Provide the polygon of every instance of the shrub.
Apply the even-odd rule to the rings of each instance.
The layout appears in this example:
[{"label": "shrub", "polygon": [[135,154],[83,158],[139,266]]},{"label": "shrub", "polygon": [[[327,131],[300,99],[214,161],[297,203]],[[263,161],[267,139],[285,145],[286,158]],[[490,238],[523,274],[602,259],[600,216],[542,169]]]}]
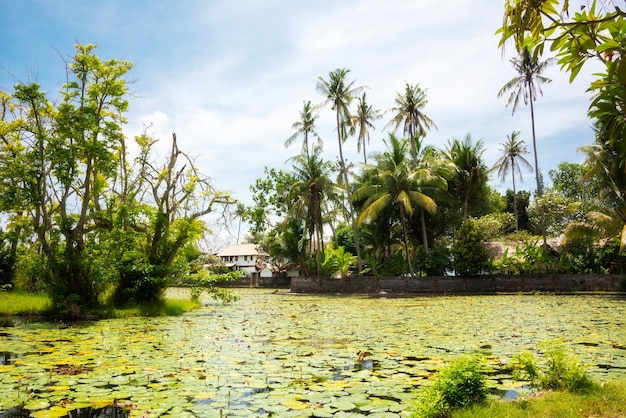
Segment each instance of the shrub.
[{"label": "shrub", "polygon": [[482,402],[486,399],[487,391],[484,375],[480,372],[480,362],[476,359],[464,357],[453,362],[434,376],[435,382],[432,386],[427,387],[418,402],[414,417],[419,418],[433,418],[446,417],[452,409],[456,409],[476,403]]},{"label": "shrub", "polygon": [[487,250],[484,244],[484,238],[482,232],[477,225],[472,219],[468,219],[457,232],[456,237],[452,247],[453,261],[452,265],[457,275],[475,275],[487,271],[491,268],[491,259]]},{"label": "shrub", "polygon": [[575,358],[567,353],[559,341],[549,341],[541,344],[540,348],[544,350],[543,357],[543,361],[539,362],[536,360],[535,356],[530,353],[524,353],[514,356],[512,362],[514,377],[519,380],[526,380],[530,382],[533,387],[542,390],[557,390],[573,392],[580,392],[591,388],[593,383],[587,372],[581,363]]},{"label": "shrub", "polygon": [[451,267],[450,259],[451,257],[450,249],[444,245],[439,245],[432,248],[427,249],[423,246],[419,246],[416,252],[414,266],[416,270],[421,272],[428,276],[437,276],[444,275],[447,269]]},{"label": "shrub", "polygon": [[476,220],[476,224],[483,233],[484,239],[491,240],[500,237],[515,230],[515,218],[513,214],[508,212],[503,212],[501,213],[491,213],[481,217]]}]

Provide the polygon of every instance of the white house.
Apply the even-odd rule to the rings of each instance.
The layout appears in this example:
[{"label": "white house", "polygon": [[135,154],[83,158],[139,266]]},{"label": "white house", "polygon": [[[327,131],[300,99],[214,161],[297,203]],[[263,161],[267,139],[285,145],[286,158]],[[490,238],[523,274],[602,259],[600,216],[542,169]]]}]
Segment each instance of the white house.
[{"label": "white house", "polygon": [[272,277],[272,271],[266,264],[267,255],[258,249],[256,244],[239,244],[230,246],[220,251],[216,254],[228,267],[242,272],[242,275],[249,276],[252,278],[265,277]]}]

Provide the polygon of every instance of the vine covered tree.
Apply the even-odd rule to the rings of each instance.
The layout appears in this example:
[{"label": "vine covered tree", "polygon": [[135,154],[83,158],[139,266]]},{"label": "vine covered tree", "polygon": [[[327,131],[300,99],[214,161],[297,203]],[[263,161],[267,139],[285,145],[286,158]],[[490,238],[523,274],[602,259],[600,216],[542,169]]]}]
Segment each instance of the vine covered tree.
[{"label": "vine covered tree", "polygon": [[96,55],[97,45],[75,45],[73,56],[66,62],[67,80],[62,88],[58,102],[50,100],[37,83],[15,85],[13,95],[0,94],[0,146],[2,182],[2,210],[7,214],[8,230],[18,241],[12,241],[12,246],[20,245],[20,276],[37,283],[39,288],[50,292],[56,312],[61,315],[76,316],[99,304],[99,297],[105,289],[116,288],[120,303],[152,301],[161,295],[166,285],[186,271],[187,262],[199,253],[194,243],[204,230],[204,224],[199,218],[213,209],[214,204],[226,203],[225,196],[213,188],[184,153],[179,150],[174,137],[170,158],[162,167],[151,161],[153,139],[143,135],[136,138],[140,151],[134,165],[128,164],[125,138],[122,131],[128,106],[128,90],[125,78],[132,67],[130,62],[113,59],[104,60]]}]

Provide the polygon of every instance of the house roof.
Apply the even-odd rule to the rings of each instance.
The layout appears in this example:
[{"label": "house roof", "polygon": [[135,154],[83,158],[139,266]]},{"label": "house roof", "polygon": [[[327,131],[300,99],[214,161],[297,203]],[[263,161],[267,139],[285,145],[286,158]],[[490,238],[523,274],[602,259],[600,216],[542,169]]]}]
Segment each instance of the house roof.
[{"label": "house roof", "polygon": [[232,245],[218,252],[216,255],[220,257],[227,256],[254,256],[265,255],[265,253],[258,251],[256,244],[240,244],[236,245]]}]

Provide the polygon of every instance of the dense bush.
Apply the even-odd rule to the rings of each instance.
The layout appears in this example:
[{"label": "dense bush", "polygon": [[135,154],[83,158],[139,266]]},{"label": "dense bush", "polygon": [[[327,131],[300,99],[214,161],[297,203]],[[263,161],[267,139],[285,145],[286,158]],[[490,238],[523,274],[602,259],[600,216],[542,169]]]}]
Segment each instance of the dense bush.
[{"label": "dense bush", "polygon": [[427,276],[440,276],[445,274],[447,270],[451,268],[451,252],[447,245],[440,245],[427,249],[420,245],[415,252],[414,268],[417,275],[419,272]]},{"label": "dense bush", "polygon": [[490,256],[484,244],[484,236],[474,220],[468,219],[457,232],[452,247],[453,260],[452,265],[457,275],[467,276],[474,275],[491,270],[491,261]]},{"label": "dense bush", "polygon": [[455,361],[434,375],[435,381],[433,385],[426,388],[418,401],[417,407],[414,416],[418,418],[434,418],[447,417],[451,410],[484,401],[487,395],[487,390],[484,377],[480,369],[480,362],[476,359],[462,358]]},{"label": "dense bush", "polygon": [[587,372],[581,363],[575,358],[567,353],[560,342],[556,341],[549,341],[541,344],[540,347],[543,351],[543,358],[538,361],[532,353],[523,353],[514,356],[512,360],[513,374],[516,379],[529,381],[533,387],[543,390],[562,390],[572,392],[578,392],[591,388],[593,383]]}]

